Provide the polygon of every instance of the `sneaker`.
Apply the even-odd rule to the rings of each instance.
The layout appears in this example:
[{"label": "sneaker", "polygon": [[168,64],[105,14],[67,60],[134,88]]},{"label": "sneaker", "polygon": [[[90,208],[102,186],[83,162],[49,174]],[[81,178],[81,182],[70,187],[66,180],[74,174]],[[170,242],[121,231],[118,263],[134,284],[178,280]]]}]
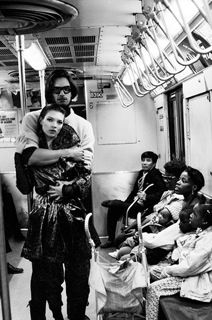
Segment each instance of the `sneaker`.
[{"label": "sneaker", "polygon": [[113,252],[109,252],[108,255],[110,255],[112,258],[117,259],[118,255],[118,250],[117,250]]}]

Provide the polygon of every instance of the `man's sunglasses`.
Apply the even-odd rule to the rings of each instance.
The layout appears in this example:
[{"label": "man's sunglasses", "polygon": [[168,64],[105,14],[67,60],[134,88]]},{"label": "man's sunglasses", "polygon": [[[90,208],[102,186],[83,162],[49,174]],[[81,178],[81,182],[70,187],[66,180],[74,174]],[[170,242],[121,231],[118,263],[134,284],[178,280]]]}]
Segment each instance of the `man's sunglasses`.
[{"label": "man's sunglasses", "polygon": [[62,92],[63,90],[64,94],[67,94],[71,92],[71,87],[70,86],[67,86],[63,87],[54,87],[53,89],[53,93],[58,94],[60,94],[61,90]]}]

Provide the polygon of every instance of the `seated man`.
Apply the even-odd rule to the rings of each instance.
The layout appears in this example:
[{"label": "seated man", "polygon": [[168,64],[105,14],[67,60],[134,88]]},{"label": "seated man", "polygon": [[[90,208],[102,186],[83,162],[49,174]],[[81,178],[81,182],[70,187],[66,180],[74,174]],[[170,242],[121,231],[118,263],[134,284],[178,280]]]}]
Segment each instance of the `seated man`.
[{"label": "seated man", "polygon": [[111,200],[103,201],[102,204],[103,206],[108,207],[107,220],[108,241],[100,247],[105,249],[114,245],[115,234],[117,221],[126,214],[128,207],[132,205],[128,213],[129,218],[136,219],[137,213],[143,211],[148,208],[151,210],[154,205],[159,201],[161,196],[165,189],[165,184],[163,180],[161,172],[155,168],[158,157],[154,152],[150,151],[146,151],[141,155],[141,159],[142,169],[139,173],[134,185],[133,190],[125,201],[117,200]]}]

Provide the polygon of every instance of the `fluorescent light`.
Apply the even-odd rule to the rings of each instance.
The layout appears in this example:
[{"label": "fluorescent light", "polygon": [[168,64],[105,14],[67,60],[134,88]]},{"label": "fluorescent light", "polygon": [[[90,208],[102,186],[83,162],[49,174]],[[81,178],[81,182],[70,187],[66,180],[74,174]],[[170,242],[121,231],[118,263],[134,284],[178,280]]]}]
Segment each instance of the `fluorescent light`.
[{"label": "fluorescent light", "polygon": [[48,64],[49,66],[50,64],[50,62],[46,56],[42,48],[38,42],[37,41],[31,43],[30,46],[24,49],[23,54],[25,60],[33,69],[38,71],[45,70]]}]

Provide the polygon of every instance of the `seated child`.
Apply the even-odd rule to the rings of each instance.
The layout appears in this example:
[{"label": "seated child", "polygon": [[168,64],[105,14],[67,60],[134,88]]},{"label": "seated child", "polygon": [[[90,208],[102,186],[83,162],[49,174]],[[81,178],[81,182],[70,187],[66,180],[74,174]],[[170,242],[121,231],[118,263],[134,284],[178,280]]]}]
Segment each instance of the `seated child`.
[{"label": "seated child", "polygon": [[175,261],[166,266],[156,266],[152,267],[151,274],[156,279],[160,279],[150,284],[151,285],[147,288],[146,305],[146,319],[148,320],[153,319],[158,320],[159,302],[160,296],[166,296],[173,295],[179,292],[182,297],[204,302],[210,302],[212,299],[212,237],[212,204],[198,204],[194,206],[189,222],[192,232],[182,235],[176,242],[175,256]]},{"label": "seated child", "polygon": [[[113,252],[109,252],[108,254],[112,257],[118,260],[124,260],[130,257],[130,255],[129,255],[134,247],[138,246],[139,242],[139,236],[137,231],[133,236],[127,238],[121,245],[120,249]],[[152,219],[147,222],[143,225],[143,228],[150,225],[151,228],[155,228],[155,233],[159,232],[160,231],[156,229],[159,227],[165,228],[168,222],[169,223],[171,219],[171,215],[169,210],[165,208],[158,212],[159,213],[153,215]],[[152,232],[154,232],[154,229],[152,229]]]}]

